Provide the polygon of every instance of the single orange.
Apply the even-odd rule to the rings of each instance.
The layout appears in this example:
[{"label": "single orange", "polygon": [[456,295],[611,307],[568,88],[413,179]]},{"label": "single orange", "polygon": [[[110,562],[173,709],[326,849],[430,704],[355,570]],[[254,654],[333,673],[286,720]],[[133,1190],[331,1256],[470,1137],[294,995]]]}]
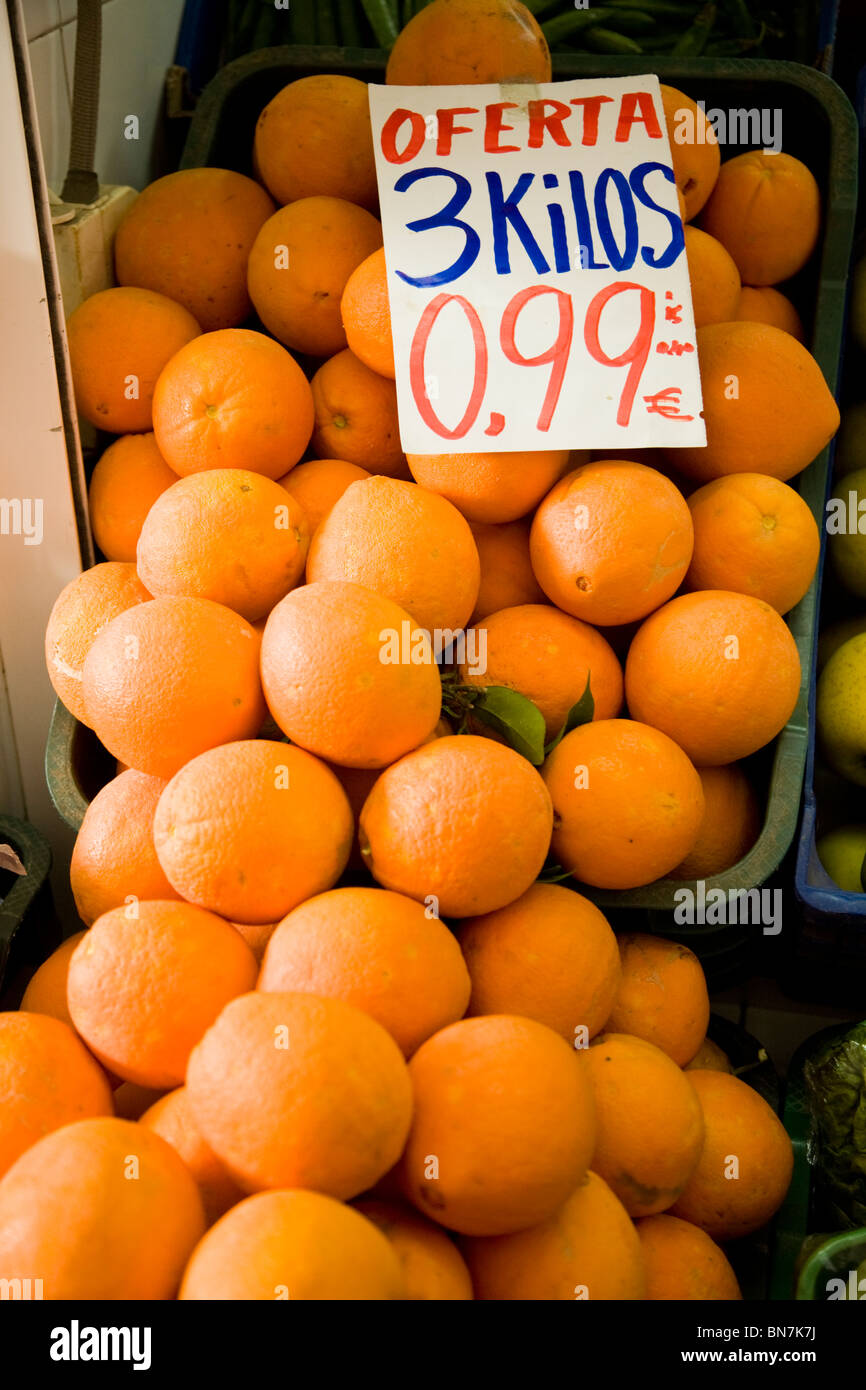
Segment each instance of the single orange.
[{"label": "single orange", "polygon": [[670,1213],[693,1223],[716,1240],[724,1241],[744,1236],[764,1226],[782,1204],[791,1181],[793,1158],[791,1141],[774,1111],[760,1094],[737,1077],[718,1070],[690,1070],[684,1074],[699,1101],[704,1117],[705,1137],[697,1165]]},{"label": "single orange", "polygon": [[499,525],[472,523],[471,528],[478,552],[480,565],[480,581],[478,594],[470,622],[477,623],[502,609],[544,602],[544,595],[532,570],[529,547],[530,522],[522,519]]},{"label": "single orange", "polygon": [[523,756],[492,740],[471,734],[435,739],[386,768],[374,785],[361,812],[359,833],[363,857],[374,877],[384,886],[421,901],[446,917],[475,916],[507,905],[527,890],[542,868],[550,842],[552,812],[550,797],[538,772]]},{"label": "single orange", "polygon": [[419,903],[402,895],[374,888],[344,887],[310,898],[287,915],[274,931],[266,950],[257,988],[270,993],[300,991],[343,1000],[370,1014],[392,1035],[405,1055],[409,1057],[428,1036],[463,1016],[469,999],[470,979],[457,942],[449,929]]},{"label": "single orange", "polygon": [[309,441],[314,417],[312,394],[302,370],[287,351],[264,334],[245,329],[228,329],[202,336],[173,357],[161,374],[154,395],[153,419],[156,442],[169,465],[181,476],[216,469],[237,468],[250,470],[274,479],[281,478],[299,461]]},{"label": "single orange", "polygon": [[520,898],[499,910],[460,922],[459,942],[472,980],[468,1015],[515,1014],[537,1020],[563,1036],[572,1046],[582,1045],[606,1025],[619,986],[620,968],[617,940],[606,918],[588,899],[557,884],[535,883]]},{"label": "single orange", "polygon": [[398,1256],[379,1229],[356,1210],[315,1191],[289,1190],[259,1193],[234,1206],[206,1235],[195,1249],[185,1271],[179,1298],[183,1301],[383,1301],[404,1299],[405,1286]]},{"label": "single orange", "polygon": [[471,521],[496,524],[512,521],[525,516],[534,509],[566,471],[569,460],[568,450],[436,455],[407,455],[411,474],[420,485],[446,498]]},{"label": "single orange", "polygon": [[111,780],[98,792],[87,808],[73,848],[70,867],[70,882],[78,914],[88,927],[107,910],[129,904],[133,899],[172,899],[178,897],[159,865],[153,840],[153,822],[158,800],[166,784],[164,779],[129,769]]},{"label": "single orange", "polygon": [[590,1171],[558,1210],[540,1224],[512,1234],[461,1242],[475,1287],[476,1299],[490,1301],[640,1300],[646,1297],[646,1279],[641,1250],[634,1226],[626,1210],[602,1178]]},{"label": "single orange", "polygon": [[754,597],[722,591],[703,591],[678,597],[649,617],[632,640],[626,664],[626,698],[631,715],[671,736],[698,766],[714,766],[740,760],[768,744],[784,727],[795,709],[801,685],[800,659],[793,635],[775,609]]},{"label": "single orange", "polygon": [[693,542],[691,517],[684,497],[669,479],[651,467],[623,460],[607,460],[584,465],[567,474],[548,493],[535,514],[530,537],[531,560],[536,577],[549,599],[564,611],[593,624],[616,625],[642,618],[673,595],[682,581],[691,559]]},{"label": "single orange", "polygon": [[742,288],[735,318],[739,320],[768,323],[789,333],[801,343],[805,343],[805,329],[799,313],[791,301],[783,294],[775,288],[768,286],[761,287],[743,286]]},{"label": "single orange", "polygon": [[384,249],[380,248],[358,265],[348,279],[341,300],[341,315],[348,347],[361,362],[372,370],[393,380],[396,374]]},{"label": "single orange", "polygon": [[186,1089],[181,1086],[160,1098],[141,1115],[140,1123],[166,1140],[183,1160],[194,1178],[199,1189],[207,1223],[210,1226],[231,1207],[241,1201],[244,1195],[200,1134],[191,1115]]},{"label": "single orange", "polygon": [[295,745],[343,766],[382,767],[424,742],[440,718],[442,690],[431,642],[402,606],[358,583],[315,579],[292,592],[271,613],[262,641],[261,671],[266,700],[277,725]]},{"label": "single orange", "polygon": [[684,586],[688,590],[720,589],[750,594],[785,614],[805,596],[816,570],[820,551],[820,532],[809,506],[795,490],[777,478],[755,473],[735,473],[716,479],[693,492],[688,500],[695,533],[695,546]]},{"label": "single orange", "polygon": [[389,56],[386,71],[386,82],[395,85],[456,85],[480,83],[516,84],[549,82],[551,78],[551,57],[544,34],[529,9],[517,0],[488,0],[482,7],[472,0],[435,0],[413,16],[400,32]]},{"label": "single orange", "polygon": [[465,1262],[452,1239],[441,1229],[406,1205],[366,1199],[354,1204],[355,1209],[376,1225],[388,1239],[398,1257],[406,1287],[406,1298],[411,1301],[465,1301],[474,1299],[471,1279]]},{"label": "single orange", "polygon": [[401,1180],[406,1196],[423,1213],[441,1225],[466,1235],[493,1236],[520,1230],[548,1219],[585,1177],[595,1142],[595,1117],[588,1077],[573,1050],[552,1030],[526,1017],[496,1015],[457,1021],[424,1042],[408,1064],[414,1092],[414,1117],[401,1162]]},{"label": "single orange", "polygon": [[754,846],[760,833],[762,822],[761,809],[753,783],[739,763],[732,763],[724,766],[697,768],[704,793],[705,810],[697,840],[686,857],[671,873],[671,877],[682,880],[706,879],[737,865]]},{"label": "single orange", "polygon": [[139,286],[158,291],[185,306],[207,332],[240,324],[250,316],[251,305],[246,286],[246,264],[257,232],[274,210],[274,204],[260,184],[232,170],[205,167],[178,171],[156,180],[141,193],[119,226],[113,247],[118,284]]},{"label": "single orange", "polygon": [[266,739],[234,741],[191,760],[172,778],[159,799],[154,824],[154,840],[161,865],[171,883],[185,899],[231,920],[264,925],[278,920],[305,899],[332,886],[346,865],[353,829],[351,811],[337,779],[324,764],[301,749]]},{"label": "single orange", "polygon": [[641,1038],[661,1049],[680,1067],[685,1066],[698,1050],[706,1034],[710,1011],[705,975],[697,956],[684,945],[645,933],[623,933],[617,938],[622,966],[619,985],[607,1022],[608,1031]]},{"label": "single orange", "polygon": [[632,1217],[651,1215],[671,1207],[683,1191],[699,1160],[704,1138],[704,1123],[698,1098],[684,1072],[662,1050],[641,1038],[605,1031],[580,1055],[592,1088],[597,1116],[597,1138],[591,1168],[607,1182]]},{"label": "single orange", "polygon": [[117,1118],[91,1118],[70,1123],[40,1139],[19,1158],[0,1183],[0,1279],[36,1279],[45,1300],[106,1301],[170,1300],[176,1296],[183,1269],[205,1226],[201,1201],[194,1179],[178,1155],[160,1136],[137,1124]]},{"label": "single orange", "polygon": [[56,694],[75,718],[90,726],[83,690],[83,669],[86,657],[98,634],[116,617],[134,606],[147,602],[151,597],[139,580],[133,563],[104,562],[85,570],[63,588],[55,601],[49,616],[45,637],[45,654],[48,677]]},{"label": "single orange", "polygon": [[480,580],[480,561],[468,522],[447,500],[413,483],[378,476],[350,485],[319,528],[311,544],[307,567],[307,581],[345,581],[366,587],[402,606],[433,638],[463,629],[475,604]]},{"label": "single orange", "polygon": [[672,464],[687,477],[703,483],[725,474],[747,472],[771,475],[784,481],[799,473],[821,452],[839,427],[840,412],[817,361],[791,334],[765,323],[739,321],[709,325],[697,331],[707,445],[676,448],[668,453]]},{"label": "single orange", "polygon": [[147,1087],[172,1087],[183,1083],[189,1053],[229,1000],[253,987],[258,972],[254,956],[233,927],[213,914],[183,902],[147,901],[136,905],[134,913],[125,908],[113,909],[99,917],[71,957],[68,975],[68,1004],[74,1025],[94,1055],[117,1076]]},{"label": "single orange", "polygon": [[179,596],[213,599],[252,622],[267,615],[281,598],[302,579],[311,534],[304,510],[276,481],[245,469],[229,468],[196,473],[176,481],[156,502],[145,520],[138,546],[138,573],[154,597]]},{"label": "single orange", "polygon": [[733,1300],[742,1300],[742,1295],[734,1271],[724,1253],[707,1234],[691,1223],[666,1213],[642,1218],[635,1223],[647,1277],[647,1298],[653,1301],[668,1300]]},{"label": "single orange", "polygon": [[0,1013],[0,1085],[4,1103],[0,1112],[0,1178],[8,1171],[18,1157],[45,1135],[76,1120],[113,1114],[110,1085],[104,1071],[69,1025],[48,1014],[20,1011]]},{"label": "single orange", "polygon": [[152,505],[177,479],[177,475],[164,460],[156,444],[153,433],[125,436],[117,440],[102,454],[93,471],[88,495],[91,526],[96,544],[108,560],[134,563],[141,528]]},{"label": "single orange", "polygon": [[327,195],[341,198],[368,208],[377,207],[377,186],[367,84],[346,74],[319,73],[294,80],[280,90],[262,110],[255,129],[254,153],[257,175],[280,205],[311,196]]},{"label": "single orange", "polygon": [[736,263],[745,284],[760,287],[788,280],[807,263],[818,241],[821,218],[821,194],[814,176],[802,161],[786,153],[752,149],[725,162],[702,215],[702,227],[724,244]]},{"label": "single orange", "polygon": [[412,1112],[412,1090],[406,1065],[396,1042],[374,1018],[341,1000],[304,993],[253,993],[242,996],[229,1004],[195,1049],[189,1061],[186,1084],[193,1118],[202,1135],[245,1191],[305,1187],[346,1200],[370,1188],[397,1160],[405,1144]]},{"label": "single orange", "polygon": [[687,226],[685,230],[685,244],[695,326],[699,328],[711,323],[726,322],[737,318],[741,294],[740,276],[735,263],[722,244],[707,233],[695,227]]},{"label": "single orange", "polygon": [[316,371],[311,383],[315,412],[312,448],[319,457],[334,457],[353,463],[371,473],[408,478],[409,472],[400,442],[396,389],[393,382],[369,368],[349,349],[336,353]]},{"label": "single orange", "polygon": [[339,196],[302,197],[275,212],[262,226],[250,252],[247,273],[248,293],[264,326],[282,343],[293,350],[316,357],[329,357],[347,346],[339,305],[348,279],[357,266],[383,244],[382,226],[372,213]]},{"label": "single orange", "polygon": [[73,1026],[67,1003],[67,981],[69,961],[76,947],[86,933],[82,930],[66,938],[38,968],[29,981],[22,998],[20,1007],[23,1012],[47,1015]]},{"label": "single orange", "polygon": [[98,292],[84,301],[69,317],[66,327],[74,390],[80,415],[96,427],[116,434],[151,430],[153,397],[156,381],[167,362],[185,345],[202,333],[198,321],[180,304],[149,289],[119,287]]},{"label": "single orange", "polygon": [[306,516],[311,536],[352,482],[364,480],[370,476],[366,469],[342,459],[314,459],[300,464],[279,480],[280,485],[300,504]]},{"label": "single orange", "polygon": [[[595,628],[551,606],[539,604],[506,609],[490,615],[474,629],[477,639],[476,661],[464,660],[459,668],[462,681],[474,686],[503,686],[517,691],[532,701],[544,716],[548,740],[559,733],[571,708],[580,700],[589,684],[594,704],[594,719],[613,719],[622,708],[623,690],[622,668],[609,643]],[[483,664],[485,670],[474,669]]]},{"label": "single orange", "polygon": [[634,719],[603,720],[581,725],[566,735],[546,760],[542,773],[554,807],[553,854],[577,879],[597,887],[623,889],[641,886],[669,873],[691,849],[698,835],[705,807],[700,777],[687,756],[671,737]]},{"label": "single orange", "polygon": [[104,746],[130,768],[167,778],[197,754],[216,745],[253,736],[261,726],[266,711],[258,673],[260,638],[243,618],[223,606],[204,599],[171,597],[153,600],[121,614],[99,632],[84,661],[83,693],[89,720]]}]

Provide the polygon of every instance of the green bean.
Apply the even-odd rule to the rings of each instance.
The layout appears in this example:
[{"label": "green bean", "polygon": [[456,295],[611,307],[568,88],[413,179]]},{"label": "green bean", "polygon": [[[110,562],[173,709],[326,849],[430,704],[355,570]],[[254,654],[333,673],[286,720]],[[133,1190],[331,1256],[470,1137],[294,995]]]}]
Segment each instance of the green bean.
[{"label": "green bean", "polygon": [[362,42],[361,32],[355,5],[355,0],[337,0],[337,6],[341,44],[347,47],[360,47]]},{"label": "green bean", "polygon": [[605,27],[621,33],[640,36],[651,33],[655,33],[657,29],[657,21],[651,14],[638,11],[627,10],[618,13],[613,11],[610,16],[605,22]]},{"label": "green bean", "polygon": [[337,44],[336,20],[330,0],[318,0],[317,7],[317,40],[319,44],[333,46]]},{"label": "green bean", "polygon": [[699,0],[688,0],[684,3],[678,3],[678,0],[606,0],[607,4],[616,9],[625,10],[631,10],[635,9],[661,17],[666,15],[681,22],[697,12],[700,7]]},{"label": "green bean", "polygon": [[316,35],[315,12],[308,0],[306,3],[297,4],[290,7],[290,12],[292,19],[292,43],[299,46],[313,46],[316,41]]},{"label": "green bean", "polygon": [[398,35],[398,28],[395,10],[387,0],[362,0],[362,5],[377,42],[382,49],[389,52]]},{"label": "green bean", "polygon": [[737,37],[752,40],[756,38],[755,22],[749,10],[745,0],[727,0],[727,3],[723,5],[724,11],[729,14],[734,31]]},{"label": "green bean", "polygon": [[565,13],[543,23],[541,27],[548,44],[552,46],[577,33],[602,24],[612,11],[605,7],[588,10],[578,10]]},{"label": "green bean", "polygon": [[712,1],[705,5],[690,27],[677,41],[672,50],[673,56],[698,56],[703,52],[716,19],[717,13],[716,4]]},{"label": "green bean", "polygon": [[607,54],[639,54],[643,52],[640,44],[630,37],[601,27],[597,27],[587,31],[583,37],[586,45],[592,52]]}]

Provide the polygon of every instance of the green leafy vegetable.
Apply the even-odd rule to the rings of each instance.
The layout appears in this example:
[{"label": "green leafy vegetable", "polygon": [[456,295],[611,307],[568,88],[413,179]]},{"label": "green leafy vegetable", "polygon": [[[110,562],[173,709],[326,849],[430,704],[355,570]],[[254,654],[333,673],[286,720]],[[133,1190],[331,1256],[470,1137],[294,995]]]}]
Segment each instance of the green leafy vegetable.
[{"label": "green leafy vegetable", "polygon": [[866,1226],[866,1024],[865,1020],[841,1037],[830,1039],[804,1066],[804,1078],[813,1125],[812,1154],[821,1184],[844,1227]]}]

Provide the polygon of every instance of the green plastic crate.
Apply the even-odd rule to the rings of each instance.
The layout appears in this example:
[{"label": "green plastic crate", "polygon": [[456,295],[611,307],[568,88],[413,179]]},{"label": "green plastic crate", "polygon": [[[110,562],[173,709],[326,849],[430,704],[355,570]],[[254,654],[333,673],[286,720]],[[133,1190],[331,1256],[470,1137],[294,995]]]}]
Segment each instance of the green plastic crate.
[{"label": "green plastic crate", "polygon": [[[785,148],[811,165],[822,188],[825,221],[819,251],[791,287],[811,337],[810,346],[832,390],[836,388],[844,315],[845,287],[856,206],[857,126],[853,110],[843,92],[825,75],[793,63],[758,60],[731,61],[588,57],[556,54],[553,75],[559,79],[637,74],[653,70],[662,81],[706,99],[708,106],[781,108]],[[192,120],[180,167],[216,165],[250,173],[253,135],[258,113],[287,82],[312,73],[340,71],[367,81],[384,81],[384,54],[373,50],[284,47],[260,50],[226,65],[204,90]],[[754,847],[736,867],[707,881],[707,888],[733,889],[762,885],[780,865],[796,830],[807,743],[807,691],[816,624],[815,584],[788,618],[801,658],[803,678],[796,711],[773,747],[757,759],[767,785],[763,831]],[[50,736],[47,762],[49,785],[58,810],[70,824],[80,823],[81,772],[72,768],[79,737],[66,718],[58,714]],[[676,883],[666,880],[624,893],[581,888],[604,909],[645,909],[654,914],[653,929],[670,931]],[[822,521],[830,451],[826,451],[801,476],[799,486],[815,517]],[[729,952],[744,934],[734,926],[723,943]],[[703,934],[701,927],[687,927],[690,944]],[[716,929],[708,928],[709,936],[719,945]]]},{"label": "green plastic crate", "polygon": [[15,996],[28,964],[38,963],[59,941],[59,929],[51,900],[48,879],[51,866],[51,850],[43,836],[30,824],[12,817],[0,816],[0,843],[11,845],[27,872],[17,876],[10,870],[0,870],[0,1007],[7,1008],[18,1002]]}]

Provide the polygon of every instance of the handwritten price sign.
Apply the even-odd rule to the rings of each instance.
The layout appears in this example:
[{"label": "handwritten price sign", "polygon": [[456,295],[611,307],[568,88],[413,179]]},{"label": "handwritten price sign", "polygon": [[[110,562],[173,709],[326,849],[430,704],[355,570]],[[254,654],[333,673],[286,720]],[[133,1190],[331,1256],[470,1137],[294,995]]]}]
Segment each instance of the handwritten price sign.
[{"label": "handwritten price sign", "polygon": [[700,445],[706,442],[684,240],[658,81],[653,75],[500,88],[494,85],[413,88],[369,87],[396,359],[401,442],[407,453],[429,453]]}]

